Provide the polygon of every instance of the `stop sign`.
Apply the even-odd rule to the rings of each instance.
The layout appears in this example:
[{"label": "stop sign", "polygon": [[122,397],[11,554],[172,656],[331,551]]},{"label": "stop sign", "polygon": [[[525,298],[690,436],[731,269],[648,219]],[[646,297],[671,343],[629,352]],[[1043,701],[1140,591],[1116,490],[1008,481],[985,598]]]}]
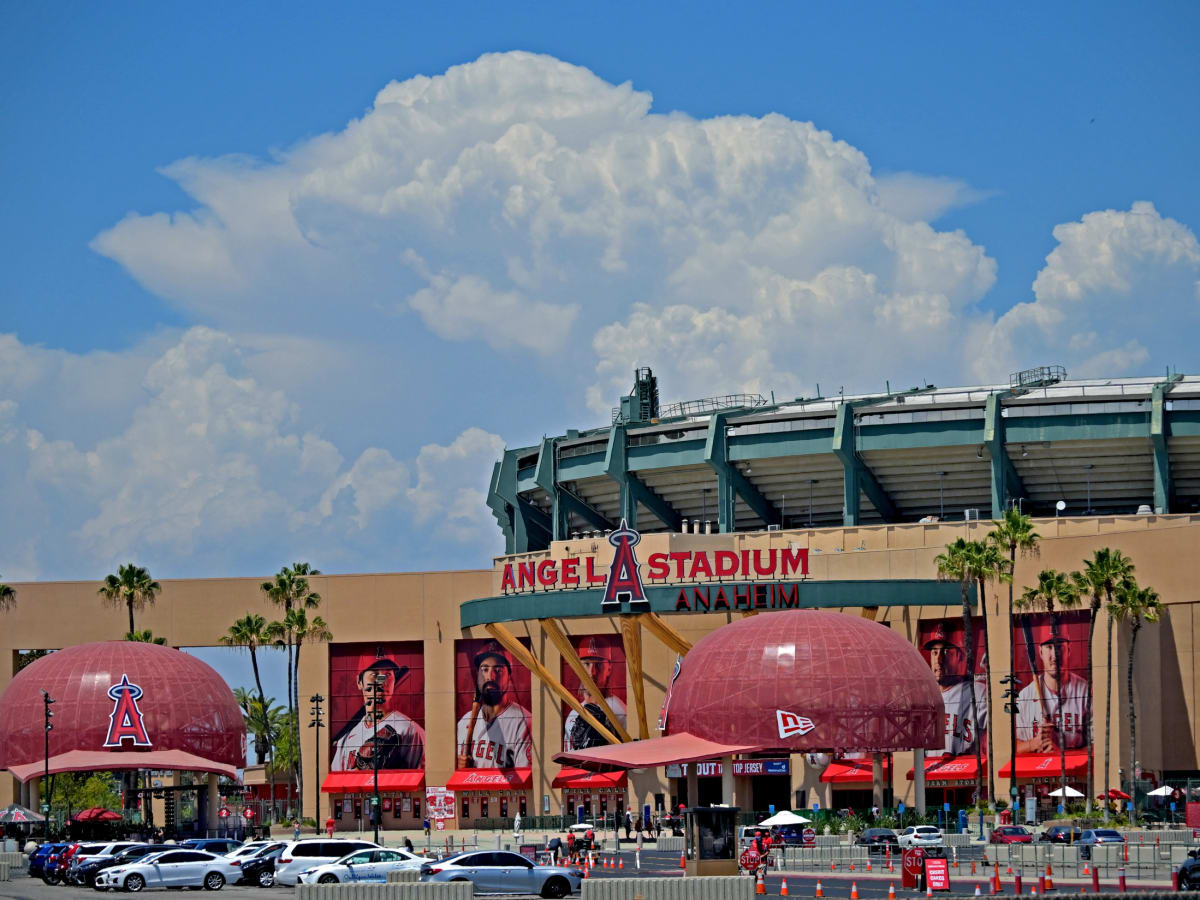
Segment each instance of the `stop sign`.
[{"label": "stop sign", "polygon": [[759,854],[752,846],[743,851],[739,859],[739,864],[743,870],[752,871],[758,867],[759,861]]},{"label": "stop sign", "polygon": [[805,827],[802,832],[802,839],[804,844],[809,845],[815,844],[816,830],[810,827]]}]

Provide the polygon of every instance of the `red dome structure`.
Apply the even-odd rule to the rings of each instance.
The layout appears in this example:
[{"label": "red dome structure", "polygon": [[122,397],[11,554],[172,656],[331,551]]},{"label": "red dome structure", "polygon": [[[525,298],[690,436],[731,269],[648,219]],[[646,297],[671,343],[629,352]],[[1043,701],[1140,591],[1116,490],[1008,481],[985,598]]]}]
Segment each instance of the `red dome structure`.
[{"label": "red dome structure", "polygon": [[197,658],[168,647],[141,642],[115,641],[87,644],[63,649],[37,660],[17,674],[0,697],[0,764],[22,781],[42,775],[45,765],[43,690],[54,700],[48,771],[158,769],[211,772],[237,777],[237,769],[245,765],[245,730],[241,712],[228,686],[214,669]]},{"label": "red dome structure", "polygon": [[923,748],[937,749],[943,745],[944,707],[939,685],[917,649],[892,629],[860,617],[820,610],[796,610],[762,614],[736,621],[701,638],[688,653],[670,690],[666,727],[667,734],[683,732],[722,744],[742,743],[780,751],[858,751],[891,752]]},{"label": "red dome structure", "polygon": [[597,770],[645,767],[707,759],[745,752],[865,751],[882,753],[923,748],[936,749],[943,746],[944,706],[938,682],[916,648],[889,628],[860,617],[820,610],[792,610],[765,613],[733,622],[702,637],[686,655],[670,687],[664,709],[666,737],[555,754],[555,761]]}]

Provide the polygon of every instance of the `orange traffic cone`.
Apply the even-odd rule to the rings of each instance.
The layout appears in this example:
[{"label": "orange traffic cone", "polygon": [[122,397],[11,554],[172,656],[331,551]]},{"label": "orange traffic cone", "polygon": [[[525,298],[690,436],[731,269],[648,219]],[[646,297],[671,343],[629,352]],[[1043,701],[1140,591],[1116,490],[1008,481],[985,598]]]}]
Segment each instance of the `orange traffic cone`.
[{"label": "orange traffic cone", "polygon": [[856,882],[852,882],[852,886],[850,896],[850,900],[859,900],[859,895]]},{"label": "orange traffic cone", "polygon": [[1083,873],[1081,873],[1085,876],[1090,876],[1089,864],[1086,860],[1084,863]]},{"label": "orange traffic cone", "polygon": [[926,892],[925,896],[928,898],[932,898],[933,894],[931,885],[927,880],[926,887]]},{"label": "orange traffic cone", "polygon": [[1052,875],[1052,868],[1050,863],[1048,862],[1046,866],[1046,872],[1047,876]]},{"label": "orange traffic cone", "polygon": [[1051,866],[1047,863],[1043,884],[1043,892],[1052,890],[1056,890],[1053,882]]},{"label": "orange traffic cone", "polygon": [[619,857],[618,859],[618,863],[617,867],[618,869],[622,869],[624,868],[623,861],[623,857]]},{"label": "orange traffic cone", "polygon": [[888,900],[896,900],[896,895],[895,891],[894,882],[889,884]]},{"label": "orange traffic cone", "polygon": [[994,864],[992,880],[992,894],[1002,894],[998,864]]},{"label": "orange traffic cone", "polygon": [[588,879],[590,876],[589,871],[589,867],[585,863],[582,868],[583,874],[583,879]]},{"label": "orange traffic cone", "polygon": [[866,869],[867,873],[872,871],[871,862],[869,858],[868,859],[866,865]]},{"label": "orange traffic cone", "polygon": [[765,895],[766,893],[765,884],[762,870],[760,868],[758,872],[755,890],[755,895]]},{"label": "orange traffic cone", "polygon": [[977,884],[975,888],[975,892],[974,896],[981,896],[981,890],[980,885]]},{"label": "orange traffic cone", "polygon": [[855,867],[853,861],[851,861],[849,865],[849,871],[854,871]]},{"label": "orange traffic cone", "polygon": [[816,888],[815,897],[818,898],[824,898],[824,896],[821,882],[818,880]]},{"label": "orange traffic cone", "polygon": [[835,871],[835,862],[831,859],[830,866],[830,870],[831,872]]},{"label": "orange traffic cone", "polygon": [[779,896],[789,896],[786,878],[783,878],[782,881]]},{"label": "orange traffic cone", "polygon": [[685,853],[681,852],[681,855],[679,867],[682,869],[686,869],[686,857]]},{"label": "orange traffic cone", "polygon": [[971,862],[971,874],[974,875],[976,874],[976,863],[973,859]]}]

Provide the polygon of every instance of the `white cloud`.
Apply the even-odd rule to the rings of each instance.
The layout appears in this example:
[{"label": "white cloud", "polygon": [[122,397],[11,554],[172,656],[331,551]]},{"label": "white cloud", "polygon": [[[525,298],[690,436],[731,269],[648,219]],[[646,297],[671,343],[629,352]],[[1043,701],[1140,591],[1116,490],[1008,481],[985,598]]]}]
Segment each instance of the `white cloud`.
[{"label": "white cloud", "polygon": [[1200,244],[1189,227],[1161,215],[1150,202],[1136,202],[1129,211],[1107,210],[1088,213],[1078,222],[1060,224],[1053,231],[1057,244],[1033,282],[1034,301],[1016,304],[992,325],[977,327],[972,343],[973,373],[980,378],[998,378],[1011,371],[1048,363],[1064,364],[1070,374],[1085,377],[1155,371],[1166,365],[1195,359],[1195,335],[1200,328]]}]

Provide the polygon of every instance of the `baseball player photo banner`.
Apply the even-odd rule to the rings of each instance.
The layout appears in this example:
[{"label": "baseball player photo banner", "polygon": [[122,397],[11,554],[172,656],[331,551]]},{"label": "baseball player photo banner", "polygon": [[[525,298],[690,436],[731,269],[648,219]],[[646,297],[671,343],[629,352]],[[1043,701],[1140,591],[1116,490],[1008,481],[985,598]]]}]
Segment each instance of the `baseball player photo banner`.
[{"label": "baseball player photo banner", "polygon": [[380,770],[411,770],[424,768],[425,742],[424,719],[424,656],[421,641],[335,644],[330,647],[330,687],[329,722],[331,741],[330,770],[335,772],[373,770],[377,756]]},{"label": "baseball player photo banner", "polygon": [[1019,686],[1017,698],[1017,756],[1056,754],[1060,749],[1075,750],[1086,748],[1092,740],[1092,690],[1087,664],[1088,611],[1080,610],[1052,614],[1043,612],[1017,615],[1013,639],[1017,657],[1016,674]]},{"label": "baseball player photo banner", "polygon": [[[585,669],[599,688],[611,712],[624,727],[626,719],[626,664],[623,644],[620,634],[572,636],[570,641]],[[602,745],[608,743],[596,729],[565,703],[561,706],[564,724],[564,751],[579,750]],[[560,678],[563,684],[599,722],[612,730],[607,716],[587,692],[575,671],[564,658],[561,662]]]},{"label": "baseball player photo banner", "polygon": [[531,674],[528,669],[514,660],[498,641],[488,639],[458,639],[455,644],[456,664],[456,769],[481,768],[522,768],[532,766]]},{"label": "baseball player photo banner", "polygon": [[[960,616],[940,619],[921,620],[918,627],[919,641],[922,652],[941,688],[945,714],[943,755],[974,755],[977,743],[986,757],[986,732],[988,720],[985,647],[982,616],[971,619],[971,639],[974,646],[974,664],[972,672],[968,672],[964,623]],[[936,751],[930,751],[930,756],[937,755]]]}]

